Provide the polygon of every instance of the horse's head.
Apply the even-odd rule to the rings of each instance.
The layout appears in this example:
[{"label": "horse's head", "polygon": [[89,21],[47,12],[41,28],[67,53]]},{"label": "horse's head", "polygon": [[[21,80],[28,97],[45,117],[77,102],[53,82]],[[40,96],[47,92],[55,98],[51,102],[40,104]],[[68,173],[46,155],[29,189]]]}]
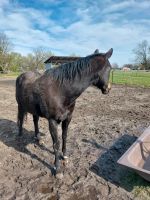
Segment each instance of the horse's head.
[{"label": "horse's head", "polygon": [[[97,74],[97,78],[93,85],[99,88],[99,90],[100,88],[103,94],[108,94],[111,88],[111,85],[109,81],[110,73],[110,72],[112,68],[110,63],[108,59],[110,58],[113,52],[113,51],[112,47],[107,53],[103,54],[101,54],[104,65],[101,71]],[[95,54],[99,54],[99,52],[97,48],[94,53]]]}]

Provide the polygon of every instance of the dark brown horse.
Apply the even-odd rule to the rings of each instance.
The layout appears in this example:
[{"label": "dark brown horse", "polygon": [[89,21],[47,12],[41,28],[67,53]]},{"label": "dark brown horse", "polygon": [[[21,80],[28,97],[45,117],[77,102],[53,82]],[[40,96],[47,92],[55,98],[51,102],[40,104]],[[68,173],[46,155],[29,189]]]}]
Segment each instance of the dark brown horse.
[{"label": "dark brown horse", "polygon": [[51,136],[53,141],[53,145],[55,156],[55,174],[59,167],[59,148],[60,144],[58,138],[57,127],[60,122],[62,123],[62,146],[63,158],[66,159],[66,142],[68,126],[71,120],[73,111],[75,106],[76,100],[82,93],[85,89],[91,85],[95,86],[101,90],[103,94],[107,94],[110,90],[109,83],[109,78],[111,66],[108,60],[112,56],[113,49],[111,49],[106,53],[99,53],[97,49],[93,54],[86,57],[80,59],[74,62],[61,65],[57,68],[49,69],[42,75],[32,72],[27,72],[22,74],[17,78],[16,83],[16,98],[18,105],[18,117],[19,135],[22,135],[22,127],[25,114],[28,112],[32,114],[35,128],[35,136],[37,137],[39,132],[38,123],[39,117],[43,117],[47,119],[49,123],[49,128]]}]

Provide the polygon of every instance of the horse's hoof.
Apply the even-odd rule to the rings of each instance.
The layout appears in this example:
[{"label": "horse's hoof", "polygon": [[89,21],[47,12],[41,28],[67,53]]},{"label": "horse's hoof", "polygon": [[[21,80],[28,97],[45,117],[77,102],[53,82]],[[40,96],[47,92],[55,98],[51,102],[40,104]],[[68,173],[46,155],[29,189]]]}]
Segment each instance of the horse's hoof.
[{"label": "horse's hoof", "polygon": [[65,166],[69,163],[69,158],[67,156],[63,156],[62,164]]},{"label": "horse's hoof", "polygon": [[63,174],[62,169],[61,171],[60,167],[58,168],[54,167],[53,170],[53,176],[54,174],[55,178],[60,179],[62,179],[64,175]]},{"label": "horse's hoof", "polygon": [[43,145],[44,143],[44,142],[41,137],[37,135],[37,136],[34,137],[35,141],[36,142],[40,145]]},{"label": "horse's hoof", "polygon": [[56,173],[56,178],[61,180],[61,178],[62,180],[64,176],[63,173]]},{"label": "horse's hoof", "polygon": [[39,138],[38,140],[37,136],[34,136],[34,138],[35,142],[39,143]]},{"label": "horse's hoof", "polygon": [[44,141],[43,140],[39,140],[39,145],[44,145]]},{"label": "horse's hoof", "polygon": [[39,139],[40,141],[41,137],[40,133],[39,133],[35,135],[35,139],[36,137],[38,141]]},{"label": "horse's hoof", "polygon": [[44,142],[40,134],[37,134],[37,137],[36,135],[39,145],[44,145]]}]

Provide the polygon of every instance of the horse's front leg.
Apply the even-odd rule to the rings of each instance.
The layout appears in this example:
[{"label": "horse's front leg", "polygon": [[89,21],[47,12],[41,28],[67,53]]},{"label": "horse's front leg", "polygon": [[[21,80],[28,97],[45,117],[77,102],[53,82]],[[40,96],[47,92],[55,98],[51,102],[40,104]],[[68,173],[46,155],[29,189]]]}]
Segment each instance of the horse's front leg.
[{"label": "horse's front leg", "polygon": [[68,127],[70,123],[72,118],[72,114],[75,106],[75,102],[70,108],[70,112],[67,118],[68,119],[65,119],[62,123],[62,147],[63,157],[64,161],[68,162],[68,158],[66,154],[66,141],[67,137]]},{"label": "horse's front leg", "polygon": [[49,119],[49,129],[53,142],[53,147],[55,155],[55,163],[54,161],[55,168],[55,172],[56,174],[60,166],[59,159],[59,151],[60,143],[58,137],[57,127],[58,125],[56,121],[51,119],[50,121]]},{"label": "horse's front leg", "polygon": [[67,137],[68,127],[71,121],[72,117],[72,115],[69,115],[67,119],[62,122],[62,145],[63,159],[67,161],[68,158],[66,154],[66,141]]}]

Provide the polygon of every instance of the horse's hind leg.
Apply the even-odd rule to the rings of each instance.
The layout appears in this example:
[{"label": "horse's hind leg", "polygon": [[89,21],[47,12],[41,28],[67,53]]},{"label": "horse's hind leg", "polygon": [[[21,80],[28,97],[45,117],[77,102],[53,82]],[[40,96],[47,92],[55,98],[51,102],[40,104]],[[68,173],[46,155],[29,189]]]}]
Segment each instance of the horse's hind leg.
[{"label": "horse's hind leg", "polygon": [[51,119],[50,121],[49,119],[49,128],[50,132],[53,142],[53,147],[55,155],[55,163],[54,161],[55,168],[55,172],[56,174],[59,168],[59,149],[60,145],[58,137],[57,127],[58,125],[56,121]]},{"label": "horse's hind leg", "polygon": [[33,119],[35,130],[35,138],[38,139],[38,135],[39,131],[38,124],[39,116],[35,115],[33,115]]},{"label": "horse's hind leg", "polygon": [[22,128],[25,114],[24,110],[19,106],[18,107],[18,122],[17,122],[19,130],[19,134],[17,135],[21,136],[22,134]]}]

